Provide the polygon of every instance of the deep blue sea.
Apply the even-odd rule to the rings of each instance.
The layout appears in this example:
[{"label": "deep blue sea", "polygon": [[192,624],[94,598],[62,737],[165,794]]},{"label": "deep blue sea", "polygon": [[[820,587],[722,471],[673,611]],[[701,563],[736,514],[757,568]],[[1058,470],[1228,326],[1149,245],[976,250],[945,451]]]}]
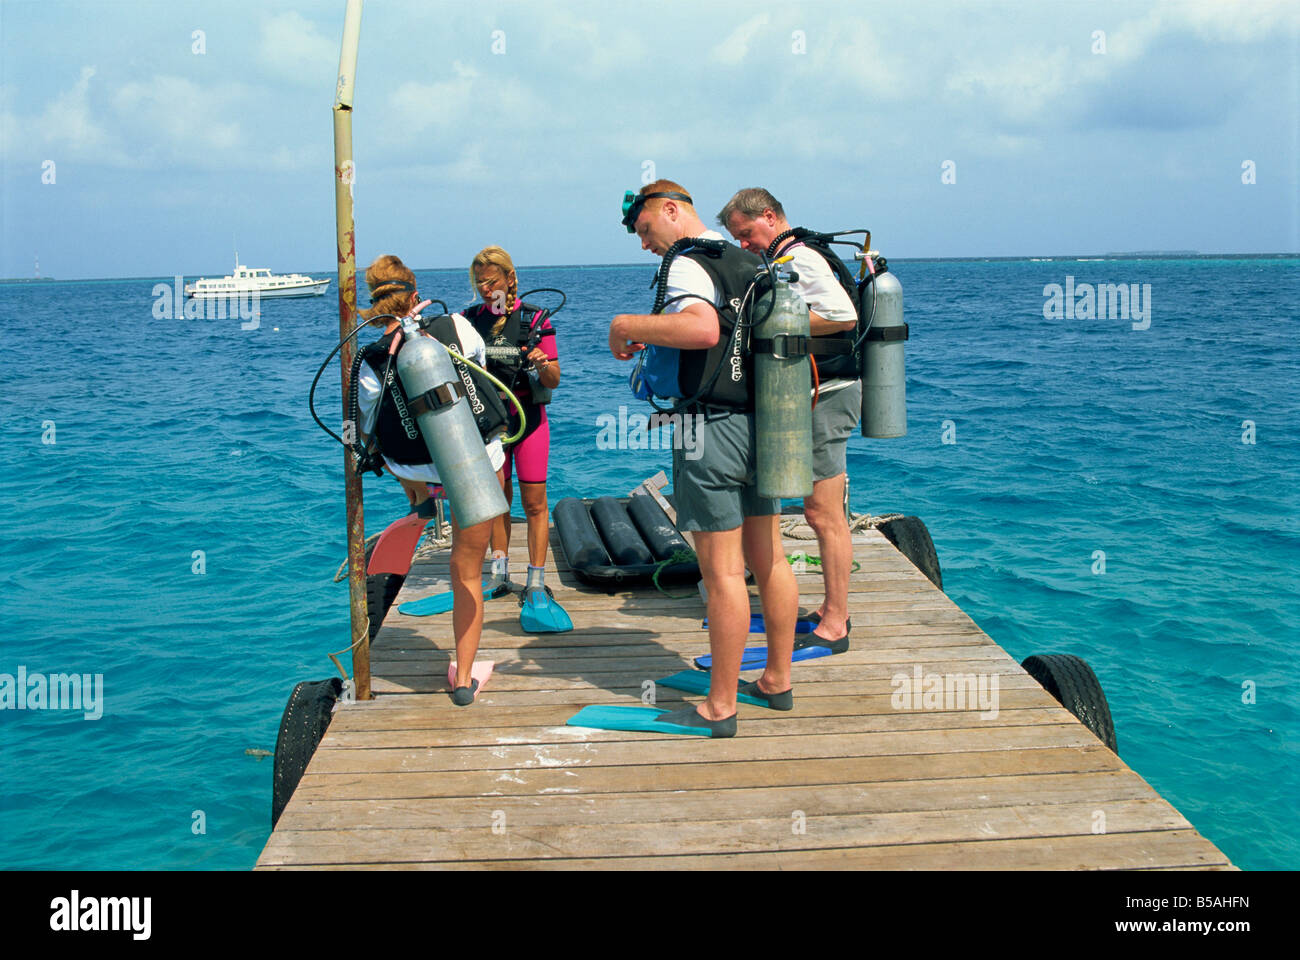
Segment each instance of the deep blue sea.
[{"label": "deep blue sea", "polygon": [[[1115,717],[1121,756],[1241,868],[1300,868],[1300,684],[1297,677],[1300,442],[1300,260],[895,262],[913,335],[907,346],[910,433],[903,439],[849,442],[853,510],[918,514],[934,537],[948,594],[1018,660],[1037,651],[1078,653],[1097,671]],[[153,278],[0,286],[3,357],[0,546],[4,624],[0,672],[103,674],[103,717],[54,710],[0,712],[4,779],[0,844],[5,868],[251,868],[269,833],[272,762],[245,755],[246,748],[273,749],[282,710],[294,683],[336,673],[325,655],[349,645],[346,584],[330,582],[345,552],[341,452],[310,420],[305,399],[312,374],[338,336],[334,283],[324,298],[263,302],[259,327],[242,330],[240,320],[156,320]],[[605,347],[610,316],[649,309],[653,259],[639,266],[520,269],[523,287],[560,286],[570,300],[556,321],[564,380],[552,406],[551,495],[620,493],[669,463],[660,451],[597,450],[598,417],[628,403],[627,370]],[[1044,318],[1045,285],[1150,283],[1149,327],[1119,318]],[[397,483],[369,476],[365,489],[368,532],[406,511]],[[471,297],[464,269],[420,272],[420,290],[462,307]],[[338,365],[326,373],[318,407],[338,422]]]}]

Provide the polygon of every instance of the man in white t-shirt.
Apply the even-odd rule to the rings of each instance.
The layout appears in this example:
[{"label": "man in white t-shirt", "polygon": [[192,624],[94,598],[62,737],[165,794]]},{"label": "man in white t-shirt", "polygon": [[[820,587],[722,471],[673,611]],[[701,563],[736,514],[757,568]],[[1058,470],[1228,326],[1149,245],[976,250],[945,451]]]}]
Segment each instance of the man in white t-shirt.
[{"label": "man in white t-shirt", "polygon": [[[818,369],[828,371],[821,376],[817,404],[813,411],[813,495],[804,499],[805,518],[817,535],[824,581],[824,601],[811,619],[819,621],[812,635],[801,635],[801,644],[810,644],[814,638],[837,652],[848,649],[849,622],[847,600],[853,550],[844,507],[847,439],[859,424],[862,393],[860,374],[849,355],[817,357]],[[770,250],[774,240],[791,229],[780,203],[764,188],[749,188],[738,191],[718,214],[718,222],[727,229],[743,249],[766,253],[774,259],[790,254],[799,280],[792,285],[810,307],[810,333],[815,337],[852,342],[856,330],[857,310],[824,256],[791,236]]]},{"label": "man in white t-shirt", "polygon": [[[710,693],[698,710],[693,706],[659,717],[659,722],[709,729],[711,737],[734,736],[737,692],[761,697],[775,710],[793,709],[790,674],[798,600],[796,581],[784,555],[779,526],[780,500],[757,496],[755,468],[755,422],[744,354],[732,365],[734,308],[754,274],[758,262],[704,227],[684,186],[659,179],[626,196],[623,224],[640,238],[642,247],[662,258],[671,251],[661,313],[615,315],[611,323],[608,343],[615,358],[626,361],[649,346],[656,347],[656,368],[662,372],[652,387],[658,396],[694,400],[684,411],[694,432],[693,459],[684,455],[685,442],[673,444],[674,503],[679,528],[691,533],[707,595],[711,660]],[[745,574],[748,565],[758,585],[766,623],[768,651],[766,670],[757,681],[740,686],[739,674],[751,616]],[[679,240],[714,241],[714,249],[677,250]]]}]

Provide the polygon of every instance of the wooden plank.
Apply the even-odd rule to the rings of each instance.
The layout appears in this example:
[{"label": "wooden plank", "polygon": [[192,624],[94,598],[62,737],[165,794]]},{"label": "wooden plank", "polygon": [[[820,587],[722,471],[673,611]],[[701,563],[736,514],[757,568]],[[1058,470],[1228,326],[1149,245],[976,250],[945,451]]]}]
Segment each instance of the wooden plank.
[{"label": "wooden plank", "polygon": [[1193,830],[1163,831],[1024,839],[967,841],[773,853],[767,852],[713,856],[666,856],[649,861],[643,858],[555,859],[540,861],[463,861],[454,865],[408,861],[377,864],[334,864],[272,867],[279,870],[312,869],[529,869],[580,871],[607,870],[686,869],[720,871],[743,870],[940,870],[1210,870],[1233,869],[1217,849]]},{"label": "wooden plank", "polygon": [[504,796],[624,792],[652,792],[729,787],[735,789],[766,785],[770,786],[831,784],[849,781],[882,782],[922,779],[1107,771],[1125,768],[1116,756],[1095,741],[1080,748],[1004,749],[953,754],[922,754],[881,757],[845,757],[775,760],[760,764],[738,763],[706,765],[652,764],[632,767],[524,768],[427,773],[413,772],[370,774],[320,774],[309,770],[301,782],[293,802],[309,800],[484,796],[492,792]]},{"label": "wooden plank", "polygon": [[[730,820],[737,816],[739,794],[733,789],[679,791],[669,799],[662,794],[616,793],[594,796],[562,794],[542,798],[532,796],[402,800],[310,801],[281,816],[281,829],[293,831],[315,831],[377,829],[418,829],[471,830],[503,821],[507,828],[588,824],[660,823],[665,826],[691,820]],[[797,819],[796,811],[807,817],[841,816],[935,810],[987,810],[1007,806],[1073,803],[1094,805],[1085,828],[1092,829],[1096,813],[1124,800],[1157,799],[1150,787],[1121,770],[1082,776],[1076,774],[913,780],[900,783],[844,782],[831,785],[746,788],[743,795],[745,819]]]},{"label": "wooden plank", "polygon": [[[316,831],[276,830],[261,857],[265,863],[336,863],[341,856],[358,863],[398,860],[415,856],[431,862],[492,859],[521,860],[599,856],[615,849],[623,856],[646,857],[798,850],[826,850],[848,847],[959,841],[983,835],[992,838],[1052,837],[1090,834],[1097,802],[1087,801],[960,810],[933,810],[805,817],[802,821],[788,812],[776,817],[678,821],[667,831],[661,822],[548,825],[544,827],[511,825],[507,817],[503,832],[494,833],[490,821],[472,830],[407,828]],[[1190,828],[1185,819],[1161,799],[1112,800],[1105,804],[1108,834]]]},{"label": "wooden plank", "polygon": [[[1096,742],[1096,738],[1078,722],[1024,727],[990,726],[958,729],[828,735],[779,735],[717,740],[648,732],[620,732],[622,739],[608,742],[577,741],[563,744],[503,744],[491,747],[456,747],[421,749],[376,749],[360,751],[318,750],[307,770],[319,773],[358,773],[510,769],[520,767],[626,766],[667,763],[700,764],[799,758],[902,755],[911,753],[960,752],[1007,748],[1078,746]],[[762,722],[742,719],[738,727],[743,731],[748,723]]]}]

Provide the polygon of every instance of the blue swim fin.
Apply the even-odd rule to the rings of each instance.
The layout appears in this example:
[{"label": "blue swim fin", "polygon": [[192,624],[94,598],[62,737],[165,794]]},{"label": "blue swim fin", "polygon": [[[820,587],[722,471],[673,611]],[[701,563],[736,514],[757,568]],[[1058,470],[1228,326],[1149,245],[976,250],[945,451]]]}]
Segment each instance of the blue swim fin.
[{"label": "blue swim fin", "polygon": [[[741,670],[765,668],[767,660],[767,646],[747,646],[742,657]],[[832,655],[830,648],[821,646],[808,646],[793,651],[792,662],[796,662],[814,659]],[[712,662],[712,655],[704,655],[693,660],[695,666],[701,670],[710,670]]]},{"label": "blue swim fin", "polygon": [[559,633],[573,630],[573,623],[566,611],[555,600],[549,587],[544,586],[540,589],[525,589],[520,598],[520,625],[525,633]]},{"label": "blue swim fin", "polygon": [[[450,588],[445,591],[405,603],[398,606],[399,613],[409,616],[429,616],[449,612],[453,606],[453,594]],[[508,585],[487,579],[483,580],[483,600],[494,599],[510,591]]]},{"label": "blue swim fin", "polygon": [[658,718],[670,711],[650,707],[611,705],[589,705],[567,720],[566,725],[608,730],[631,731],[646,731],[710,737],[712,732],[706,727],[693,727],[661,722]]},{"label": "blue swim fin", "polygon": [[[818,621],[800,618],[796,621],[795,634],[801,634],[812,633],[816,628]],[[751,615],[750,633],[765,633],[765,626],[763,614],[759,613]],[[702,624],[702,628],[708,628],[708,620],[706,616]]]},{"label": "blue swim fin", "polygon": [[[656,684],[691,693],[708,694],[710,687],[710,680],[704,673],[697,670],[692,671],[688,670],[655,681]],[[765,707],[769,706],[768,701],[747,694],[737,693],[738,701]]]}]

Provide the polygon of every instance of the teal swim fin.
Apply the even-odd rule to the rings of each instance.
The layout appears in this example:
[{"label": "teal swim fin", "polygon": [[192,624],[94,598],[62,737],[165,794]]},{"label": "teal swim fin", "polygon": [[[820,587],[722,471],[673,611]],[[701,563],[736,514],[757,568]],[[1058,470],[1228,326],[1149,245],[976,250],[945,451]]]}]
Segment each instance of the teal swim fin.
[{"label": "teal swim fin", "polygon": [[573,623],[566,611],[554,600],[552,592],[549,587],[544,586],[540,589],[524,589],[520,599],[520,627],[527,633],[559,633],[573,630]]},{"label": "teal swim fin", "polygon": [[687,726],[662,722],[659,718],[670,711],[650,707],[609,705],[590,705],[583,708],[566,722],[567,725],[607,730],[632,731],[649,731],[683,735],[712,736],[711,730],[705,726]]},{"label": "teal swim fin", "polygon": [[[708,673],[697,670],[688,670],[654,681],[658,685],[691,693],[708,694],[710,687],[710,677]],[[771,706],[768,701],[743,693],[737,693],[737,701],[765,707]]]},{"label": "teal swim fin", "polygon": [[[453,606],[453,592],[448,590],[399,605],[398,612],[408,616],[429,616],[449,612]],[[509,586],[497,580],[485,579],[483,583],[483,599],[487,600],[502,596],[509,591]]]}]

